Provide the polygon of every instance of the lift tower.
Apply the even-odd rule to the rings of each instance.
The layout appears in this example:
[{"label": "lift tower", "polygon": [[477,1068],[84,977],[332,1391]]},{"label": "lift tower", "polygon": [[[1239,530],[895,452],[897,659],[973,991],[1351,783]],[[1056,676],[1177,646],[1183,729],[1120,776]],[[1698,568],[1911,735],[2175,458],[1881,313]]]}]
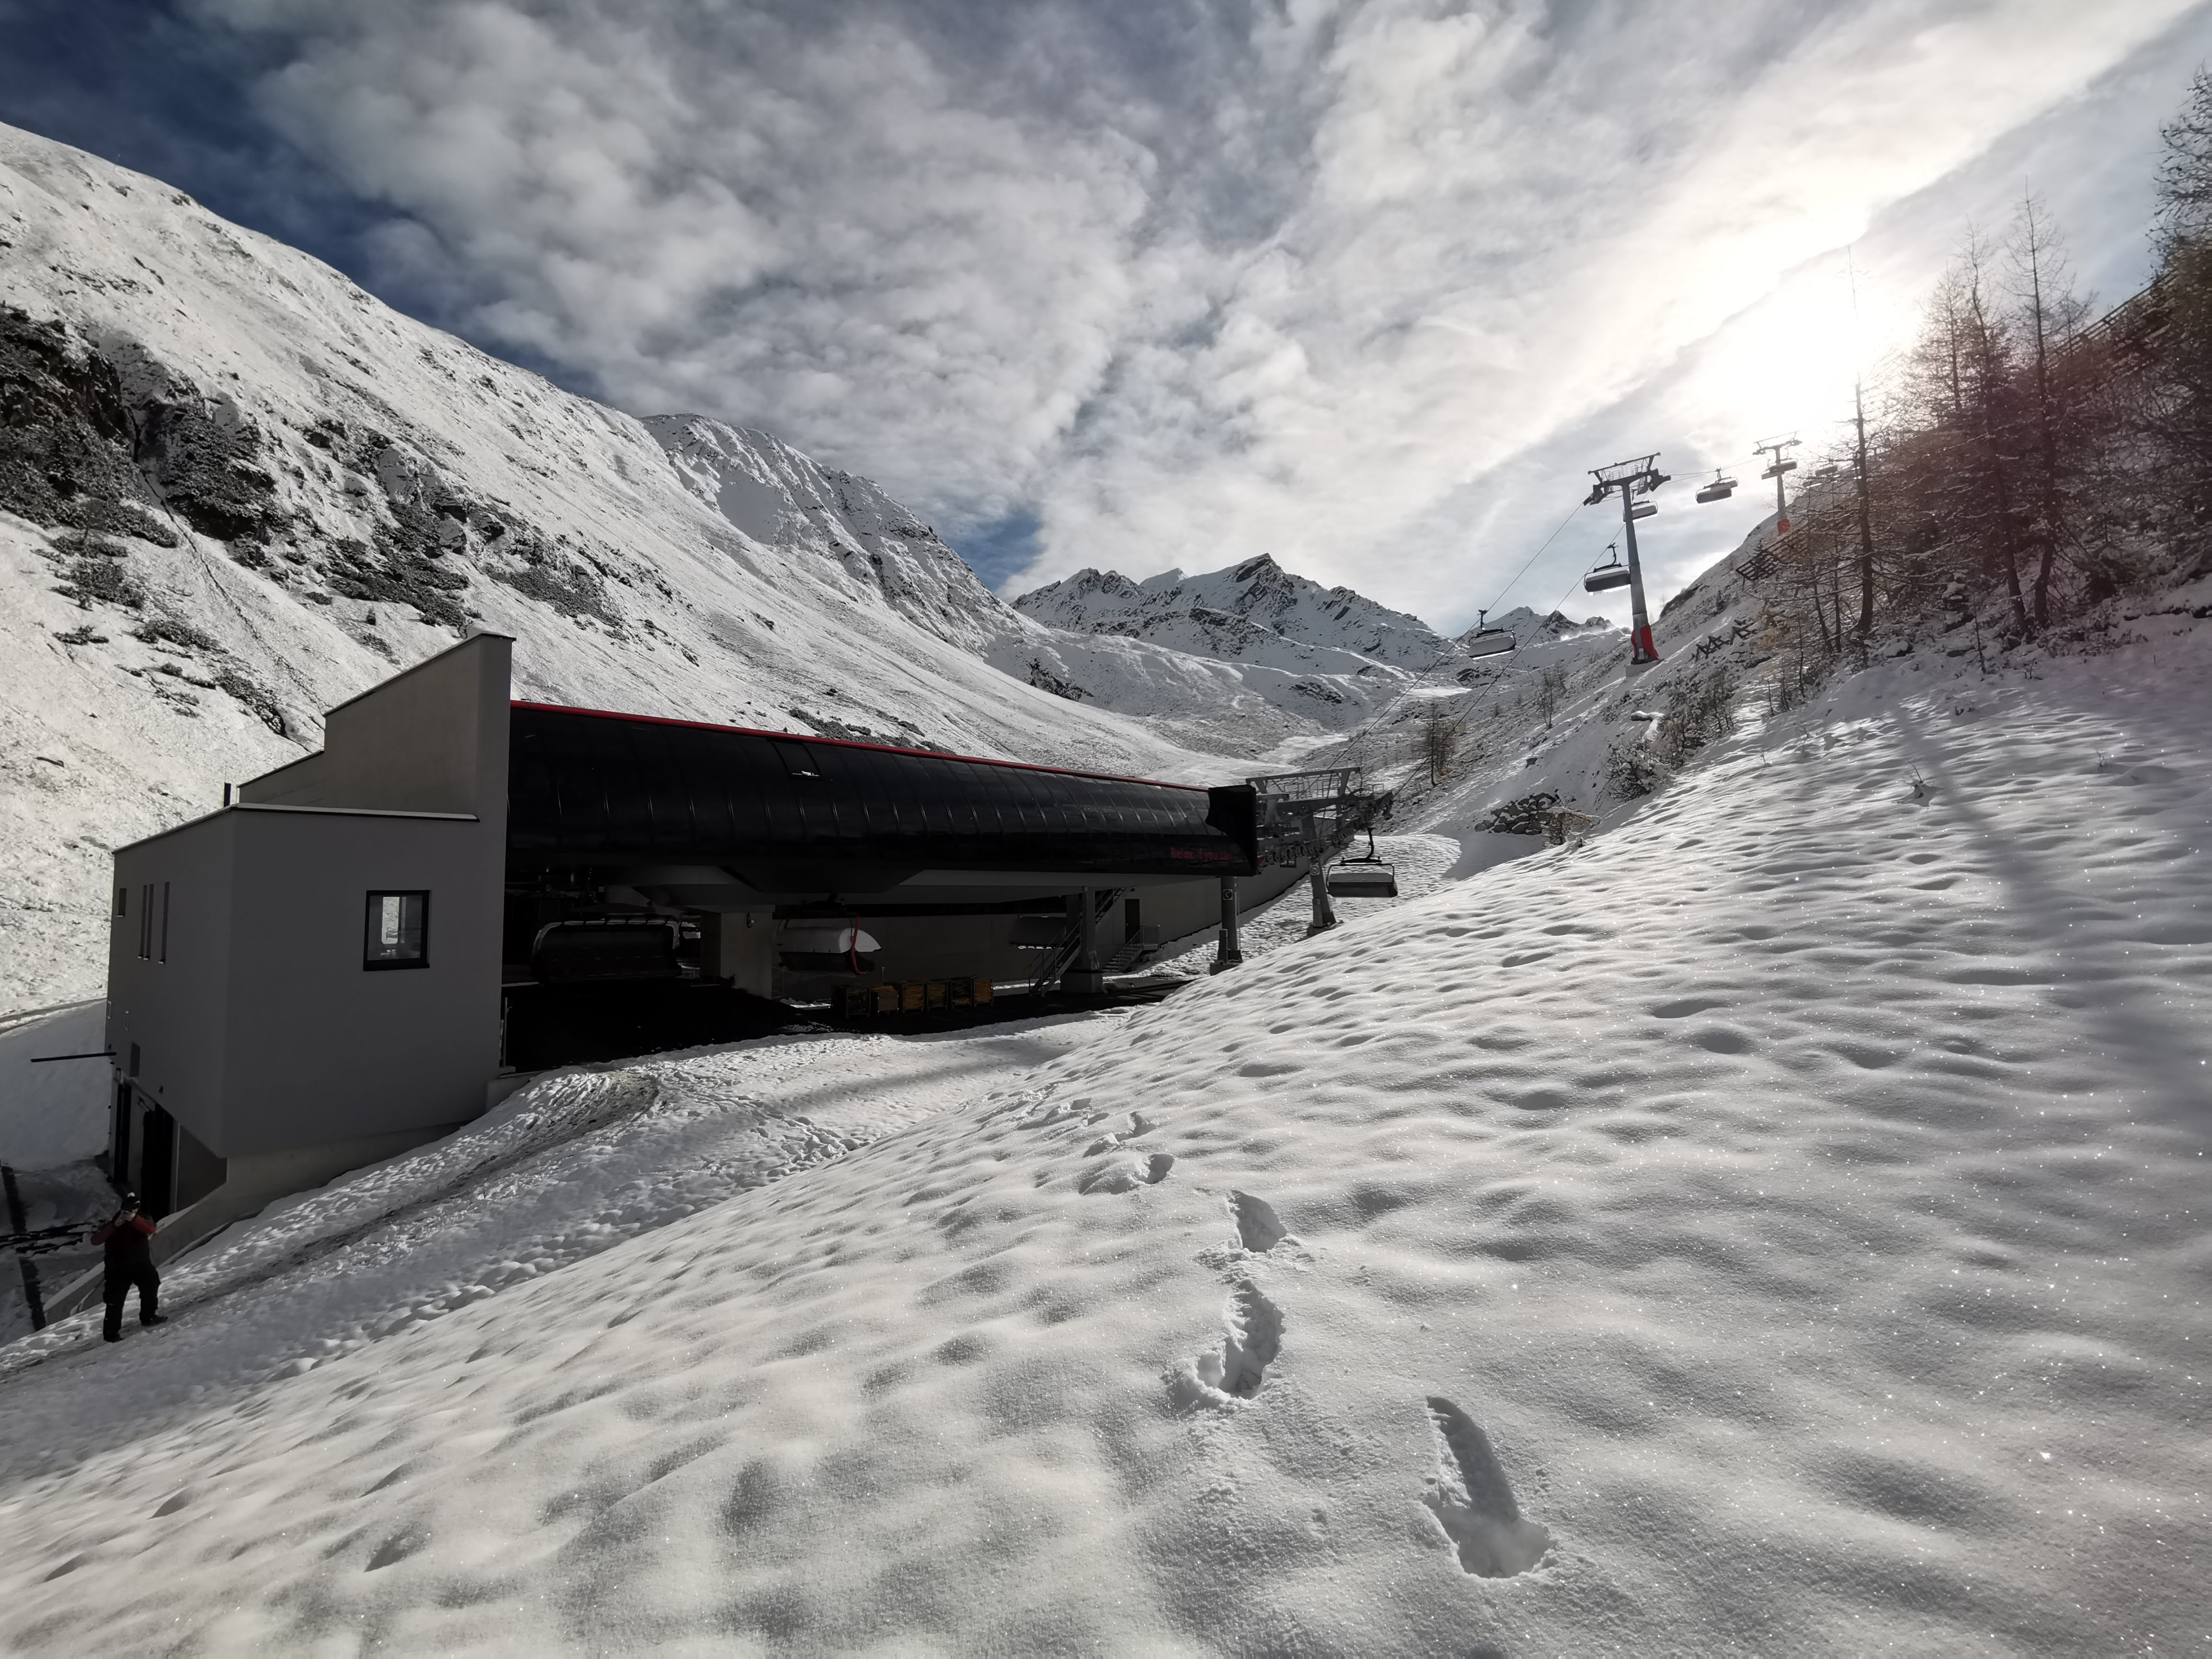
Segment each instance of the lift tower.
[{"label": "lift tower", "polygon": [[1601,505],[1608,493],[1618,489],[1621,498],[1632,602],[1632,666],[1659,660],[1651,633],[1634,525],[1636,520],[1656,514],[1656,505],[1636,499],[1650,494],[1669,479],[1656,469],[1656,453],[1592,470],[1595,483],[1584,504]]},{"label": "lift tower", "polygon": [[1798,462],[1787,457],[1786,451],[1800,445],[1800,440],[1794,435],[1759,442],[1754,447],[1754,454],[1771,457],[1771,462],[1761,473],[1761,477],[1774,479],[1777,493],[1777,535],[1786,535],[1791,528],[1787,514],[1785,495],[1785,474],[1797,469]]}]

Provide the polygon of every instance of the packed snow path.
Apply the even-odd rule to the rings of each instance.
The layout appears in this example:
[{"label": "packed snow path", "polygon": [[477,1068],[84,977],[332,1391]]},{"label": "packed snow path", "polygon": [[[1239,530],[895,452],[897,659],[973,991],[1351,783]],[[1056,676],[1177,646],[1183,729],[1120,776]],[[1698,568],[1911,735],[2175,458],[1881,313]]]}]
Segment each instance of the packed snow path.
[{"label": "packed snow path", "polygon": [[2212,793],[2205,667],[2195,636],[2014,684],[1918,688],[1907,665],[1873,672],[1795,728],[1745,736],[1616,833],[1515,862],[1201,983],[1022,1077],[977,1078],[971,1103],[320,1365],[125,1428],[105,1395],[184,1347],[182,1326],[37,1366],[0,1385],[12,1462],[77,1421],[106,1424],[82,1462],[0,1485],[0,1595],[9,1641],[37,1651],[833,1650],[1041,1651],[2103,1654],[2197,1648],[2212,1617],[2204,1577],[2203,1207]]}]

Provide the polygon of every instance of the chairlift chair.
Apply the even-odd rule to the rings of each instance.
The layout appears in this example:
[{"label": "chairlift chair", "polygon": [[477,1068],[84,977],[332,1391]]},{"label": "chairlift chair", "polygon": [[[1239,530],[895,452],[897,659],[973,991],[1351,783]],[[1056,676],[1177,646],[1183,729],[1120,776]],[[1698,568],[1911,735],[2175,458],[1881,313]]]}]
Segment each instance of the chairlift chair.
[{"label": "chairlift chair", "polygon": [[1628,517],[1632,520],[1643,520],[1657,514],[1658,508],[1656,503],[1644,502],[1632,506],[1629,511]]},{"label": "chairlift chair", "polygon": [[1795,459],[1784,459],[1769,466],[1761,472],[1761,477],[1767,479],[1778,477],[1798,468],[1798,464]]},{"label": "chairlift chair", "polygon": [[1736,486],[1736,481],[1726,475],[1724,470],[1717,470],[1714,479],[1697,490],[1695,500],[1698,503],[1704,504],[1729,498]]},{"label": "chairlift chair", "polygon": [[1328,871],[1326,884],[1328,893],[1335,896],[1393,897],[1399,896],[1393,865],[1382,860],[1376,851],[1371,827],[1367,832],[1367,850],[1364,855],[1343,859]]},{"label": "chairlift chair", "polygon": [[1601,592],[1628,585],[1631,580],[1630,572],[1619,558],[1617,544],[1609,544],[1607,550],[1612,556],[1607,563],[1592,568],[1583,578],[1584,591],[1594,593]]},{"label": "chairlift chair", "polygon": [[1478,629],[1464,641],[1464,647],[1469,655],[1478,658],[1508,653],[1517,649],[1517,638],[1510,629],[1487,625],[1486,611],[1479,612]]}]

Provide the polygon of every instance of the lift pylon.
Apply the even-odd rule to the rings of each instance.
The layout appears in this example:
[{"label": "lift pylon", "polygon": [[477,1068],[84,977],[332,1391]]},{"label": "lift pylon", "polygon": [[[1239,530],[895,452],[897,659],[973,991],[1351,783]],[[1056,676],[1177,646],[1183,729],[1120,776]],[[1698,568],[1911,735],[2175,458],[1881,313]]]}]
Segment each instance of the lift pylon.
[{"label": "lift pylon", "polygon": [[1637,499],[1650,495],[1669,479],[1656,469],[1656,453],[1591,471],[1595,482],[1584,504],[1600,505],[1609,493],[1619,491],[1621,502],[1632,606],[1632,666],[1659,660],[1652,635],[1642,576],[1635,521],[1656,513],[1656,504]]},{"label": "lift pylon", "polygon": [[1762,471],[1761,477],[1774,479],[1777,494],[1777,535],[1788,534],[1791,527],[1786,514],[1785,474],[1797,469],[1798,462],[1787,457],[1787,450],[1798,447],[1801,441],[1795,434],[1761,442],[1754,446],[1754,454],[1771,457],[1771,464]]}]

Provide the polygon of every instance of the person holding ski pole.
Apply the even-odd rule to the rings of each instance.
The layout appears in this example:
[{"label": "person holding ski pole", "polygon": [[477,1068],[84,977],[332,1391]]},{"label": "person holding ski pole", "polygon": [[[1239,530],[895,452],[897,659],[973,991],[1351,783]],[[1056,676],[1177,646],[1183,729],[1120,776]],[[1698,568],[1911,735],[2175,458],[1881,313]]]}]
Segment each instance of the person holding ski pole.
[{"label": "person holding ski pole", "polygon": [[104,1340],[120,1341],[122,1311],[130,1290],[135,1285],[138,1291],[141,1326],[150,1327],[167,1322],[157,1310],[160,1277],[151,1261],[150,1241],[155,1231],[155,1223],[140,1213],[137,1194],[125,1192],[115,1216],[92,1234],[91,1242],[105,1246],[104,1301],[105,1308]]}]

